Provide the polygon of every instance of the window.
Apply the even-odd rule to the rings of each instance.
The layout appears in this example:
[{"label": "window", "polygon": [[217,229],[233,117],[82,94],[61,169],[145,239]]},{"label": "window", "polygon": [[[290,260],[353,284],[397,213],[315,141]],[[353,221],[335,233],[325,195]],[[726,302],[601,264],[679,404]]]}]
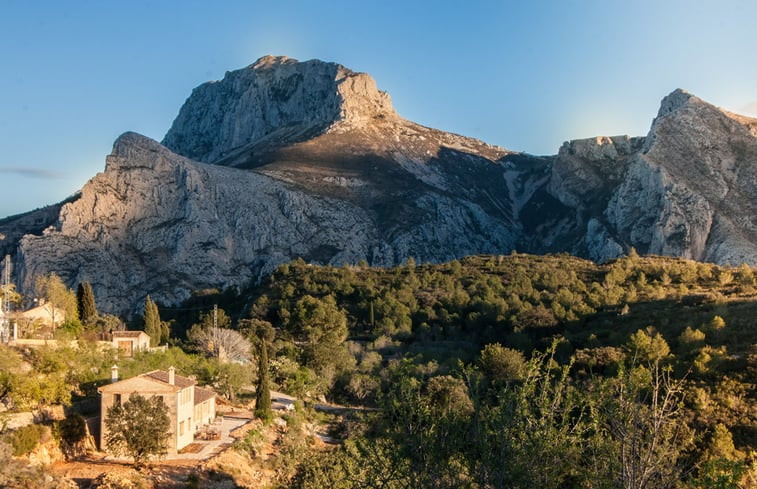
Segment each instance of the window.
[{"label": "window", "polygon": [[184,432],[184,421],[181,421],[179,424],[179,436],[183,436]]},{"label": "window", "polygon": [[121,394],[114,394],[113,399],[114,406],[115,405],[121,405]]}]

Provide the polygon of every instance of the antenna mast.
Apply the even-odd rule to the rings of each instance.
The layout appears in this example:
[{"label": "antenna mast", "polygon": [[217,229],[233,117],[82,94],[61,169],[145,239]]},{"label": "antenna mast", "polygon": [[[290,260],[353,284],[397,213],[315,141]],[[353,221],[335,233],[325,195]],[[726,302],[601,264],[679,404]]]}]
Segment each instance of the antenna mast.
[{"label": "antenna mast", "polygon": [[10,280],[11,264],[10,255],[6,255],[4,260],[3,287],[4,293],[2,306],[3,308],[3,319],[1,324],[0,322],[0,336],[3,342],[6,342],[9,338],[10,331],[9,330],[10,321],[9,317],[10,309]]}]

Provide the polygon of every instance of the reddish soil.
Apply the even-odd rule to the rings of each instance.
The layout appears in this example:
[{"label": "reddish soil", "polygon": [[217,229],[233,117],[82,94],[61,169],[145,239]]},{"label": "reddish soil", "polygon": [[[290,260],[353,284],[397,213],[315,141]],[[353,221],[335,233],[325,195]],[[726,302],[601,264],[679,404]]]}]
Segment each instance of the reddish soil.
[{"label": "reddish soil", "polygon": [[[52,473],[65,476],[73,480],[82,488],[88,488],[93,480],[104,473],[113,473],[126,476],[133,470],[131,464],[108,461],[97,455],[91,455],[84,459],[70,462],[57,462],[49,468]],[[198,466],[198,461],[192,460],[172,460],[168,461],[160,461],[142,468],[140,472],[155,482],[155,489],[170,489],[186,487],[187,476]]]}]

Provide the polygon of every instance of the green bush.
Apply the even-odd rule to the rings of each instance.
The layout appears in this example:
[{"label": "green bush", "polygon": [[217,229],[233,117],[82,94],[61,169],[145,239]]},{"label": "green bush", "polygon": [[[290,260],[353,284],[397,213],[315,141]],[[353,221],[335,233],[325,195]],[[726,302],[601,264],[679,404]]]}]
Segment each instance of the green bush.
[{"label": "green bush", "polygon": [[81,415],[75,414],[61,421],[57,425],[56,435],[64,442],[73,445],[83,440],[86,435],[86,421]]},{"label": "green bush", "polygon": [[248,431],[243,439],[237,440],[232,447],[239,452],[246,453],[253,457],[259,455],[262,447],[265,441],[261,431],[257,429],[253,429]]},{"label": "green bush", "polygon": [[79,338],[81,335],[83,330],[83,326],[81,322],[76,318],[72,318],[67,320],[63,323],[58,331],[61,332],[65,332],[67,336],[73,339]]},{"label": "green bush", "polygon": [[40,441],[46,429],[44,426],[35,424],[22,427],[14,431],[6,437],[5,441],[11,445],[14,456],[21,456],[30,453],[37,445]]},{"label": "green bush", "polygon": [[492,382],[502,384],[513,381],[521,380],[524,376],[526,372],[526,361],[524,356],[520,351],[505,347],[497,343],[486,345],[481,352],[480,365],[483,371]]}]

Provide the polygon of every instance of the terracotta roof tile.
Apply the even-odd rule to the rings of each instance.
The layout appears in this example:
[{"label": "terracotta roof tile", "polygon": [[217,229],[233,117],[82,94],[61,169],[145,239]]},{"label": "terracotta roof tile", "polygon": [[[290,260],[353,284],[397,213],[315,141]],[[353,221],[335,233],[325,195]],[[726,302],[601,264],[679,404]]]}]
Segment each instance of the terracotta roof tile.
[{"label": "terracotta roof tile", "polygon": [[194,391],[194,404],[196,405],[214,397],[216,395],[213,391],[199,387],[195,386]]},{"label": "terracotta roof tile", "polygon": [[113,337],[122,337],[133,338],[137,337],[141,334],[145,334],[144,331],[113,331],[112,334]]},{"label": "terracotta roof tile", "polygon": [[[167,384],[169,384],[169,376],[168,372],[164,371],[157,370],[150,372],[143,374],[143,375]],[[194,385],[197,383],[195,381],[189,378],[175,374],[174,377],[174,385],[178,387],[183,388],[189,387]]]}]

